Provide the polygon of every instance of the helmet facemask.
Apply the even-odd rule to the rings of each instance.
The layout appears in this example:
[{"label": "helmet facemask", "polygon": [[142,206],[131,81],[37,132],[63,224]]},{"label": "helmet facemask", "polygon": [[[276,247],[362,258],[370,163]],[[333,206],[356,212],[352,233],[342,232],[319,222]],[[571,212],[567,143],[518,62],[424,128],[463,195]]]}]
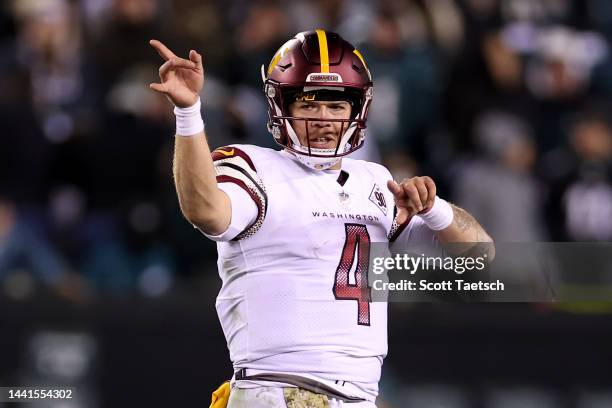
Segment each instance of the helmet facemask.
[{"label": "helmet facemask", "polygon": [[[367,113],[371,99],[371,87],[365,92],[359,89],[352,89],[344,87],[320,86],[305,86],[301,88],[285,88],[268,82],[266,94],[269,106],[270,115],[268,129],[278,143],[294,154],[302,162],[310,167],[319,170],[327,169],[335,164],[343,157],[362,147],[365,137],[366,122],[363,118]],[[291,116],[289,109],[291,104],[300,101],[347,101],[351,107],[351,114],[348,119],[344,119]],[[335,148],[323,149],[310,146],[310,130],[312,121],[317,122],[340,123],[340,133]],[[294,126],[294,121],[303,121],[306,132],[306,146],[301,143]]]}]

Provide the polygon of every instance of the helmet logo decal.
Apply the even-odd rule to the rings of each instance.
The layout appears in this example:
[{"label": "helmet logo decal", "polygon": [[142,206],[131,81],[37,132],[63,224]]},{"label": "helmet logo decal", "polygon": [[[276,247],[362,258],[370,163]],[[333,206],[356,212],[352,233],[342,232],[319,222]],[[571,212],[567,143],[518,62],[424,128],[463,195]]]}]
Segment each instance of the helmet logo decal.
[{"label": "helmet logo decal", "polygon": [[329,54],[327,41],[327,37],[325,31],[321,29],[317,29],[316,31],[318,39],[320,56],[321,69],[320,73],[329,73]]},{"label": "helmet logo decal", "polygon": [[367,66],[364,59],[362,55],[358,49],[354,49],[353,52],[361,61],[363,65],[363,66],[367,68]]},{"label": "helmet logo decal", "polygon": [[277,65],[281,58],[281,52],[277,52],[277,53],[273,58],[268,68],[267,73],[269,76],[270,74],[276,65]]},{"label": "helmet logo decal", "polygon": [[371,76],[370,72],[361,53],[355,48],[353,51],[354,54],[359,58],[363,65],[367,73],[370,80],[372,79]]},{"label": "helmet logo decal", "polygon": [[333,73],[309,73],[306,79],[306,82],[336,82],[340,83],[343,82],[342,78],[339,74]]},{"label": "helmet logo decal", "polygon": [[279,49],[275,55],[270,63],[267,71],[267,75],[269,76],[280,60],[284,55],[290,47],[290,44],[291,40],[290,40],[281,47]]}]

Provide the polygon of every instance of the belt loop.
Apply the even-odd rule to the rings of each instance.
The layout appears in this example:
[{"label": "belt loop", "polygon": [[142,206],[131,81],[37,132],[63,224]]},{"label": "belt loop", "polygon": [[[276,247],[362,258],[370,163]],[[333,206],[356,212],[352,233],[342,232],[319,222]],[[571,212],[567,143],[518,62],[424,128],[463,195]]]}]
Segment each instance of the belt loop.
[{"label": "belt loop", "polygon": [[246,376],[246,368],[243,368],[236,372],[235,377],[236,380],[241,380],[245,378]]}]

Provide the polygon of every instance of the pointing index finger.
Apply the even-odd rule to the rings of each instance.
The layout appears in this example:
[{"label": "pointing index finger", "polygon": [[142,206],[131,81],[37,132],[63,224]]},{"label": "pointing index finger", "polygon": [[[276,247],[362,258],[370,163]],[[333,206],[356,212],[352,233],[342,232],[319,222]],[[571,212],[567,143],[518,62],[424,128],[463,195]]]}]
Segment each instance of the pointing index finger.
[{"label": "pointing index finger", "polygon": [[437,193],[437,189],[435,184],[433,180],[429,177],[424,177],[424,181],[429,193],[428,195],[427,206],[430,207],[432,206]]},{"label": "pointing index finger", "polygon": [[388,180],[387,185],[387,187],[391,193],[395,196],[402,193],[402,190],[397,183],[393,180]]},{"label": "pointing index finger", "polygon": [[172,58],[176,58],[176,55],[168,48],[162,43],[159,41],[154,39],[149,41],[150,45],[154,48],[163,59],[167,61],[168,60]]},{"label": "pointing index finger", "polygon": [[190,50],[189,57],[190,60],[198,64],[201,64],[202,60],[202,56],[196,51],[194,50]]}]

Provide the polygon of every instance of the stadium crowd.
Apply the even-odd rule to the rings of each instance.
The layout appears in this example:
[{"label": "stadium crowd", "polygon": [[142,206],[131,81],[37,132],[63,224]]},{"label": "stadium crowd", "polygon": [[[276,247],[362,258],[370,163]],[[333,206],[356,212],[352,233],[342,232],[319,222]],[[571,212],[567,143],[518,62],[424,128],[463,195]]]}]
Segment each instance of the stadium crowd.
[{"label": "stadium crowd", "polygon": [[612,3],[608,0],[324,0],[309,1],[183,0],[12,0],[0,4],[0,250],[0,286],[3,296],[25,297],[36,287],[50,287],[77,300],[96,293],[161,295],[176,286],[216,289],[216,248],[181,217],[171,177],[174,118],[166,100],[148,89],[148,84],[157,81],[158,56],[147,42],[156,37],[184,56],[192,48],[203,53],[206,72],[203,100],[205,125],[212,147],[245,142],[275,148],[272,137],[265,131],[267,117],[260,72],[282,42],[299,31],[321,27],[341,34],[359,47],[373,74],[375,88],[366,144],[355,156],[387,164],[397,181],[413,175],[429,175],[436,181],[443,196],[471,211],[498,242],[575,241],[612,241],[612,56]]}]

